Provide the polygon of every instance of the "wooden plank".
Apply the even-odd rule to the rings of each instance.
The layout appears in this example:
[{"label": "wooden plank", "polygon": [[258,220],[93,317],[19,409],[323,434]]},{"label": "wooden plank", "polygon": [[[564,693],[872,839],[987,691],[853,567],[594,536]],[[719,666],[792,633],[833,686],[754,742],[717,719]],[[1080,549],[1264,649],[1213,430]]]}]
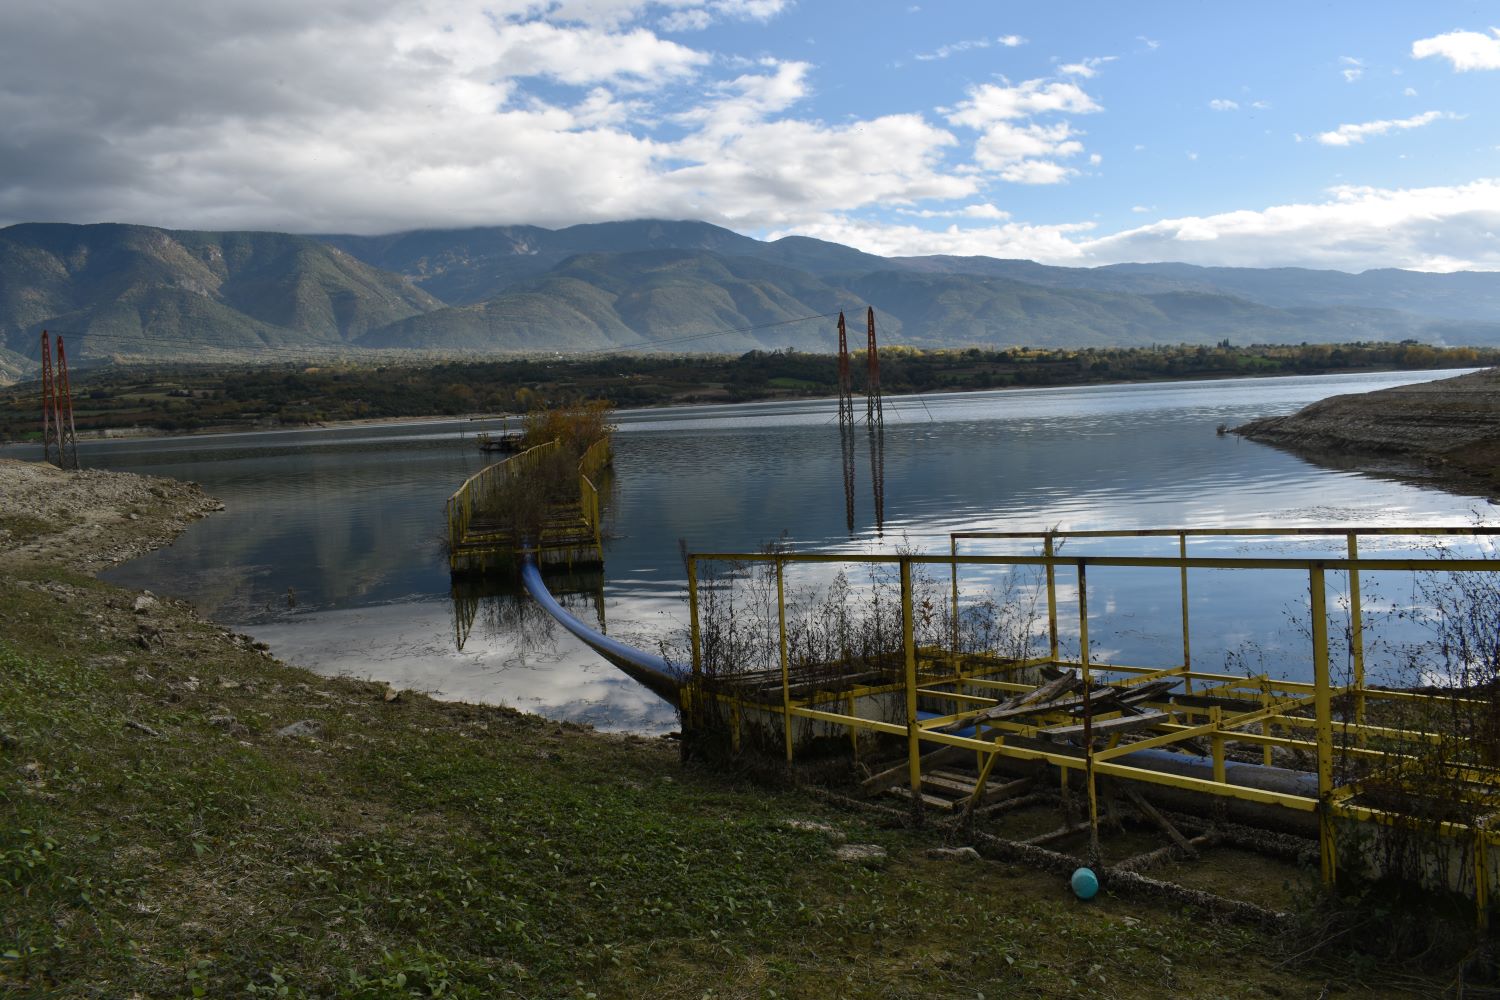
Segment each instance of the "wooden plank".
[{"label": "wooden plank", "polygon": [[1090,823],[1085,822],[1064,826],[1044,834],[1029,839],[1021,842],[1028,845],[1040,846],[1081,833],[1086,832],[1090,829]]},{"label": "wooden plank", "polygon": [[923,776],[922,781],[924,788],[930,788],[935,791],[940,791],[967,797],[972,795],[976,786],[973,780],[963,781],[949,779],[929,774]]},{"label": "wooden plank", "polygon": [[[906,760],[895,766],[874,774],[860,783],[860,792],[867,796],[879,793],[907,776],[909,765]],[[922,756],[919,761],[923,767],[929,767],[934,764],[955,760],[972,753],[972,751],[959,747],[948,746],[940,748]]]},{"label": "wooden plank", "polygon": [[1194,845],[1185,838],[1180,831],[1134,788],[1123,786],[1121,790],[1137,810],[1166,833],[1180,851],[1195,861],[1199,855]]},{"label": "wooden plank", "polygon": [[1068,671],[1052,681],[984,710],[973,717],[941,727],[940,732],[953,732],[971,725],[979,725],[990,720],[1004,718],[1023,713],[1031,706],[1043,706],[1065,693],[1083,684],[1080,677]]},{"label": "wooden plank", "polygon": [[1120,703],[1133,705],[1160,697],[1178,686],[1179,682],[1173,678],[1151,682],[1134,687],[1121,689],[1122,693],[1118,697]]},{"label": "wooden plank", "polygon": [[[1091,727],[1093,736],[1132,731],[1152,727],[1167,720],[1167,713],[1157,710],[1152,710],[1135,716],[1125,715],[1110,719],[1092,721]],[[1038,730],[1039,734],[1054,739],[1082,736],[1086,726],[1082,724],[1066,725]]]},{"label": "wooden plank", "polygon": [[[962,801],[957,803],[951,800],[921,793],[920,797],[925,807],[944,812],[952,812]],[[888,789],[889,793],[909,801],[913,799],[913,793],[908,787],[897,785]]]}]

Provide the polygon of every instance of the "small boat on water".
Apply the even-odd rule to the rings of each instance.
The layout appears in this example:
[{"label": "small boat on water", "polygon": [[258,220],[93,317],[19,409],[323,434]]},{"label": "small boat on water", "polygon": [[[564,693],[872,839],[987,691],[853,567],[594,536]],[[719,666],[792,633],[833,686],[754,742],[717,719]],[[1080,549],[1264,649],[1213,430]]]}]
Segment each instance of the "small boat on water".
[{"label": "small boat on water", "polygon": [[[493,429],[477,433],[474,437],[475,443],[480,450],[487,453],[500,452],[518,452],[524,450],[523,442],[524,430],[516,426],[522,422],[515,414],[500,414],[499,415],[473,416],[469,418],[471,422],[485,421],[490,422]],[[496,420],[500,426],[494,427]]]},{"label": "small boat on water", "polygon": [[483,432],[475,436],[476,443],[480,450],[488,453],[493,452],[517,452],[523,450],[523,433],[518,431],[506,431],[497,433]]}]

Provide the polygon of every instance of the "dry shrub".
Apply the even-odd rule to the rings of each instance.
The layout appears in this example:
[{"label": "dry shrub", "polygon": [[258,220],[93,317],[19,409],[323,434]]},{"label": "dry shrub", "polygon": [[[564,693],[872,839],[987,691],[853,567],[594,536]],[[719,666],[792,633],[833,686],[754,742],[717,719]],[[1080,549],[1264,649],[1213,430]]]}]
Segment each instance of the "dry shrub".
[{"label": "dry shrub", "polygon": [[614,405],[606,400],[590,400],[529,412],[523,418],[524,445],[529,448],[555,440],[561,441],[564,452],[571,455],[574,462],[590,445],[612,433],[615,428],[610,419]]}]

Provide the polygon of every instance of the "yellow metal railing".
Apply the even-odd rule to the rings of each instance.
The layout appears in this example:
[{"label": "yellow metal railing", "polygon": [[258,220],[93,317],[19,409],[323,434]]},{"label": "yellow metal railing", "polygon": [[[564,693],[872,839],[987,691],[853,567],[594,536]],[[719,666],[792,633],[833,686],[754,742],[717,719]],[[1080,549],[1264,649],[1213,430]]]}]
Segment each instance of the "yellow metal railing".
[{"label": "yellow metal railing", "polygon": [[[470,535],[475,518],[479,513],[493,507],[504,485],[518,477],[534,474],[538,468],[562,449],[561,441],[553,440],[529,449],[486,467],[467,479],[449,498],[446,504],[450,560],[454,559]],[[592,535],[595,549],[602,547],[601,500],[597,482],[602,470],[612,462],[612,450],[609,438],[605,436],[584,451],[578,463],[580,516]]]},{"label": "yellow metal railing", "polygon": [[[1191,653],[1188,548],[1191,540],[1200,539],[1290,537],[1342,539],[1349,560],[1358,560],[1360,537],[1500,537],[1500,528],[1431,526],[1413,527],[1333,527],[1173,529],[1117,529],[1033,532],[972,531],[950,533],[950,555],[958,557],[960,543],[965,540],[1005,540],[1042,542],[1045,555],[1054,555],[1059,542],[1074,539],[1174,538],[1178,541],[1182,639],[1182,661],[1186,692],[1192,693]],[[1349,645],[1356,721],[1365,722],[1365,652],[1359,571],[1347,569],[1350,627]],[[1058,656],[1055,571],[1052,563],[1046,569],[1050,646],[1054,661]],[[956,605],[958,580],[956,561],[953,565],[952,582]]]},{"label": "yellow metal railing", "polygon": [[462,544],[477,513],[494,503],[502,486],[516,476],[532,472],[544,461],[561,448],[561,443],[555,440],[534,447],[486,467],[468,478],[448,499],[446,509],[449,531],[450,552]]},{"label": "yellow metal railing", "polygon": [[[700,553],[687,557],[692,679],[686,705],[712,698],[733,703],[732,718],[739,720],[751,702],[725,685],[704,686],[699,565],[717,563],[774,568],[781,689],[779,700],[753,699],[753,709],[781,715],[787,760],[793,757],[792,721],[805,719],[847,728],[855,741],[861,731],[905,737],[910,793],[921,796],[923,753],[937,745],[977,751],[986,776],[997,757],[1048,763],[1084,774],[1092,820],[1097,823],[1096,780],[1101,777],[1126,779],[1317,814],[1324,880],[1332,883],[1337,873],[1335,826],[1338,821],[1401,825],[1409,818],[1352,801],[1358,788],[1335,782],[1335,757],[1402,767],[1420,747],[1449,737],[1368,722],[1370,704],[1422,701],[1452,707],[1466,698],[1367,687],[1360,627],[1349,630],[1351,684],[1335,684],[1330,675],[1327,593],[1330,573],[1347,577],[1352,622],[1360,619],[1359,573],[1500,573],[1497,559],[1359,555],[1360,536],[1498,536],[1497,528],[1361,528],[1357,527],[1061,532],[954,532],[949,555],[818,553]],[[1086,692],[1096,679],[1124,688],[1149,679],[1178,678],[1196,704],[1185,707],[1166,695],[1149,704],[1165,714],[1144,739],[1097,748],[1087,736],[1080,751],[1007,743],[1007,737],[1036,738],[1041,726],[1013,721],[985,722],[982,712],[1036,685],[1003,679],[1004,669],[963,671],[959,654],[956,625],[951,650],[920,649],[914,636],[913,568],[950,568],[953,621],[959,618],[961,567],[1039,567],[1045,571],[1048,656],[1011,662],[1011,670],[1046,665],[1079,671]],[[894,566],[900,573],[902,678],[803,695],[794,694],[790,677],[785,576],[788,565]],[[1249,677],[1194,669],[1191,657],[1188,589],[1191,572],[1209,570],[1291,570],[1305,578],[1311,613],[1311,680],[1280,680],[1263,674]],[[1182,664],[1164,668],[1099,662],[1089,645],[1088,573],[1105,566],[1175,571],[1182,586]],[[1225,781],[1226,745],[1263,749],[1268,763],[1272,747],[1312,754],[1317,795],[1242,786]],[[1329,536],[1343,540],[1344,557],[1191,556],[1190,540],[1207,537]],[[1201,739],[1211,748],[1212,778],[1190,777],[1131,764],[1127,755],[1145,749],[1170,747]],[[1492,852],[1500,836],[1479,823],[1441,823],[1441,835],[1470,846],[1481,921],[1486,916]],[[1060,555],[1062,539],[1174,537],[1176,554],[1169,556]],[[1059,649],[1058,568],[1075,573],[1079,657],[1064,659]],[[978,555],[959,552],[960,540],[1009,539],[1040,542],[1041,554]],[[900,699],[904,722],[888,722],[855,714],[855,700],[874,696]],[[918,701],[949,701],[954,710],[935,718],[919,718]],[[1257,704],[1254,710],[1236,711],[1204,702],[1214,697]],[[1500,787],[1500,772],[1475,766],[1473,780]],[[1348,707],[1336,726],[1334,702],[1344,698]],[[1295,734],[1311,729],[1310,740]],[[1366,748],[1378,739],[1381,751]]]}]

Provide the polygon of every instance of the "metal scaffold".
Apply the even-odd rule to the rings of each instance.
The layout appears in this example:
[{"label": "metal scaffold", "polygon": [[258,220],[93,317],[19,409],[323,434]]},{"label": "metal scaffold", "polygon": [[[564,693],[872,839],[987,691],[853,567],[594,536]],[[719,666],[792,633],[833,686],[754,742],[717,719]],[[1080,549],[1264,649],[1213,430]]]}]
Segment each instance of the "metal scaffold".
[{"label": "metal scaffold", "polygon": [[[1129,867],[1147,857],[1107,857],[1100,845],[1100,826],[1118,821],[1124,800],[1165,828],[1152,798],[1211,823],[1220,814],[1312,838],[1323,883],[1333,885],[1342,871],[1378,876],[1404,849],[1422,860],[1400,869],[1402,878],[1471,896],[1480,925],[1487,925],[1500,867],[1500,830],[1491,826],[1500,797],[1500,769],[1494,759],[1494,703],[1487,689],[1461,685],[1385,686],[1368,676],[1369,638],[1358,624],[1340,634],[1339,621],[1360,623],[1365,612],[1359,582],[1414,574],[1437,582],[1495,576],[1496,560],[1409,548],[1411,540],[1466,539],[1487,552],[1500,528],[1335,526],[953,533],[946,555],[771,552],[691,553],[687,559],[691,630],[690,672],[680,686],[685,732],[724,732],[734,753],[751,746],[793,761],[840,744],[887,761],[860,784],[863,794],[897,793],[916,810],[973,817],[1036,801],[1048,785],[1059,790],[1068,822],[1027,845],[1086,835],[1086,861]],[[1279,579],[1308,609],[1303,677],[1206,669],[1190,653],[1191,581],[1227,573]],[[1116,663],[1091,635],[1096,577],[1125,570],[1153,575],[1153,584],[1179,587],[1181,619],[1158,621],[1164,652],[1180,627],[1177,662]],[[1022,573],[1019,597],[1039,617],[1021,622],[1018,640],[993,647],[959,628],[986,621],[984,585]],[[718,593],[726,586],[767,588],[771,610],[763,642],[737,632],[731,653],[702,594],[715,595],[719,607],[742,606]],[[826,617],[826,596],[850,578],[872,580],[872,601],[863,608],[841,596],[836,617]],[[1342,551],[1291,555],[1275,546],[1290,538]],[[1238,548],[1195,554],[1193,548],[1234,539]],[[1372,557],[1359,544],[1385,539],[1395,545]],[[1117,551],[1152,542],[1165,551],[1150,555]],[[965,576],[978,578],[980,591],[965,593]],[[1061,549],[1088,542],[1093,548],[1063,555]]]}]

